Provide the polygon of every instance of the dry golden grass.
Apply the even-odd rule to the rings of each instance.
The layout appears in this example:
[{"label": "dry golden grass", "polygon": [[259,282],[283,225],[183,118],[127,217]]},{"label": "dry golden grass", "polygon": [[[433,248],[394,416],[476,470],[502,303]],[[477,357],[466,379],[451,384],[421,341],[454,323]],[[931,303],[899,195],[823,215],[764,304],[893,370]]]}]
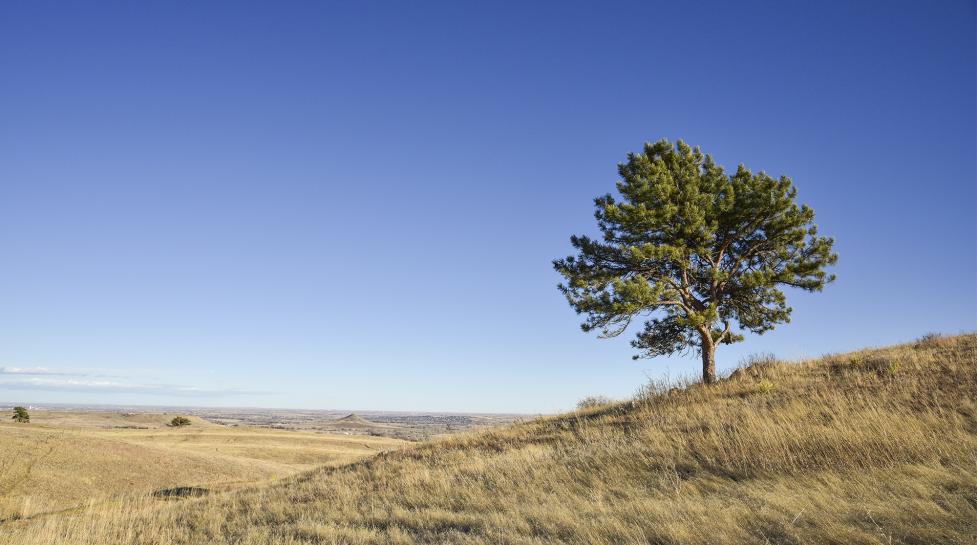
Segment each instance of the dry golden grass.
[{"label": "dry golden grass", "polygon": [[181,416],[189,418],[194,428],[221,427],[217,425],[197,417],[174,413],[159,413],[141,412],[131,413],[104,411],[33,410],[32,410],[30,411],[31,425],[46,427],[69,428],[120,429],[166,429],[174,417]]},{"label": "dry golden grass", "polygon": [[977,519],[977,336],[967,335],[792,364],[757,364],[712,387],[695,386],[669,391],[651,389],[635,401],[435,441],[339,467],[317,469],[276,483],[162,505],[148,497],[133,498],[122,508],[96,507],[84,513],[0,526],[0,542],[22,544],[295,544],[302,543],[397,544],[436,543],[448,544],[813,543],[975,543]]},{"label": "dry golden grass", "polygon": [[224,490],[255,482],[284,477],[315,467],[345,464],[402,445],[402,441],[382,438],[282,431],[259,428],[224,428],[193,417],[191,426],[177,429],[165,427],[174,415],[142,414],[125,416],[114,413],[34,411],[31,424],[0,423],[0,520],[31,517],[125,494],[131,495],[148,494],[161,489],[192,486]]}]

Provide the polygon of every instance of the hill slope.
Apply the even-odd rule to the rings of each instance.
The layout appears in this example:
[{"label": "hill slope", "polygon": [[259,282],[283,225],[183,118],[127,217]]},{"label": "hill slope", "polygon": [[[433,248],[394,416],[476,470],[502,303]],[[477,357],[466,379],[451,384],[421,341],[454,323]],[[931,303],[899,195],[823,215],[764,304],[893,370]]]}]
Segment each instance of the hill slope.
[{"label": "hill slope", "polygon": [[347,430],[370,431],[378,431],[391,427],[378,423],[372,422],[354,413],[338,419],[324,423],[319,425],[319,428],[324,429]]},{"label": "hill slope", "polygon": [[319,469],[278,484],[161,506],[137,501],[124,510],[53,519],[40,524],[4,528],[0,543],[224,543],[485,544],[766,543],[974,543],[977,523],[977,336],[968,335],[844,355],[796,364],[759,363],[716,385],[650,393],[632,402],[431,442],[339,468]]}]

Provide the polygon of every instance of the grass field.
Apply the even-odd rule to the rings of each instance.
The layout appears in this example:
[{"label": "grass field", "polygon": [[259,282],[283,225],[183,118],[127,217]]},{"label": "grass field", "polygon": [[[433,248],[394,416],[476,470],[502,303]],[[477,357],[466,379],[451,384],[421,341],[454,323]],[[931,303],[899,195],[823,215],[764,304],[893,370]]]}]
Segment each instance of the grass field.
[{"label": "grass field", "polygon": [[0,543],[26,545],[58,543],[85,544],[437,544],[824,543],[975,543],[977,522],[977,336],[967,334],[789,364],[763,359],[713,386],[650,387],[635,400],[486,431],[466,433],[378,455],[347,465],[317,468],[283,480],[177,502],[159,502],[150,497],[133,497],[122,506],[95,506],[85,511],[5,524],[0,528]]},{"label": "grass field", "polygon": [[191,416],[191,426],[171,429],[165,425],[173,418],[172,414],[124,414],[105,412],[61,412],[33,411],[30,425],[18,424],[4,420],[0,425],[0,520],[29,518],[123,495],[165,494],[166,490],[184,487],[205,488],[209,491],[231,489],[247,484],[278,479],[309,468],[344,464],[402,445],[400,440],[365,436],[351,436],[242,427],[224,428]]}]

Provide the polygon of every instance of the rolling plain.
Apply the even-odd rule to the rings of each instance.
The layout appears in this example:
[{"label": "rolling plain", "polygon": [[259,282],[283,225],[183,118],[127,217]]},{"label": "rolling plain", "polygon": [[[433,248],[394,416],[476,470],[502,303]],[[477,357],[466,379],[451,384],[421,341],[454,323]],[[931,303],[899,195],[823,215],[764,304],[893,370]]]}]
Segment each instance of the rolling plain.
[{"label": "rolling plain", "polygon": [[5,419],[0,423],[0,520],[25,519],[71,509],[123,495],[153,495],[164,498],[202,491],[229,490],[248,484],[273,481],[311,468],[344,464],[404,445],[404,441],[389,437],[335,433],[289,431],[259,427],[225,427],[191,415],[191,426],[172,428],[166,424],[176,415],[169,414],[92,411],[35,411],[28,425],[17,424]]}]

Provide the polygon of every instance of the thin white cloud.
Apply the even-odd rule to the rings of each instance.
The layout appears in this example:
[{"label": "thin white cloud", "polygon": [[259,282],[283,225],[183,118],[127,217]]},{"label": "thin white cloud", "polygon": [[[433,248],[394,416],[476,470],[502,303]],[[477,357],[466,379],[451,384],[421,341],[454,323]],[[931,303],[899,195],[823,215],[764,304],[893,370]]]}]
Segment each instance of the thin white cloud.
[{"label": "thin white cloud", "polygon": [[[219,397],[243,395],[263,395],[271,392],[229,388],[223,389],[212,389],[166,384],[143,384],[109,380],[100,380],[69,378],[50,378],[43,376],[33,376],[12,380],[0,380],[0,389],[23,390],[35,390],[69,392],[88,392],[122,394],[126,393],[190,397]],[[27,375],[29,373],[5,373]]]},{"label": "thin white cloud", "polygon": [[0,375],[33,376],[95,377],[102,378],[128,378],[131,374],[130,372],[117,370],[93,368],[55,368],[43,366],[15,366],[8,365],[4,366],[0,366]]},{"label": "thin white cloud", "polygon": [[54,375],[59,376],[85,376],[88,374],[75,371],[64,371],[54,370],[43,367],[22,367],[2,366],[0,369],[0,375],[37,375],[50,376]]}]

